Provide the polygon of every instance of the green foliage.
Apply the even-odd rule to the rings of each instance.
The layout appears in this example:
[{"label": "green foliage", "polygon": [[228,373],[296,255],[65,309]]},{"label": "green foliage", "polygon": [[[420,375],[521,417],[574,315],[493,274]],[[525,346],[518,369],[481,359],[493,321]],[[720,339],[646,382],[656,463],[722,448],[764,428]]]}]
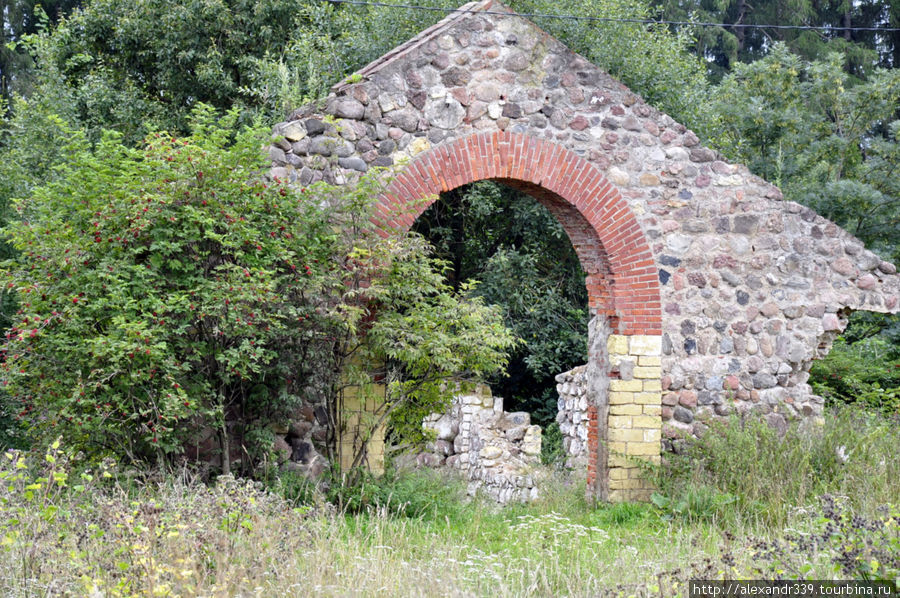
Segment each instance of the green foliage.
[{"label": "green foliage", "polygon": [[782,187],[786,198],[808,205],[854,234],[888,259],[898,258],[900,210],[900,189],[893,174],[900,163],[899,123],[890,123],[900,99],[900,70],[877,71],[865,82],[854,84],[842,69],[840,57],[834,53],[823,61],[805,61],[777,44],[766,58],[748,65],[738,65],[719,87],[713,107],[716,121],[715,144],[733,160],[747,164],[753,172]]},{"label": "green foliage", "polygon": [[186,131],[189,112],[195,103],[204,102],[221,109],[229,109],[239,97],[255,58],[260,58],[271,52],[279,54],[287,44],[298,18],[295,4],[278,0],[251,3],[212,0],[189,3],[176,3],[161,1],[129,2],[118,0],[96,0],[89,3],[50,33],[46,49],[38,54],[40,68],[58,71],[61,76],[58,85],[71,90],[80,120],[95,132],[104,127],[120,130],[130,142],[139,141],[144,134],[143,124],[176,131]]},{"label": "green foliage", "polygon": [[448,274],[453,285],[461,289],[467,280],[476,282],[469,293],[501,308],[505,322],[523,342],[512,354],[508,377],[491,380],[496,395],[505,397],[507,410],[521,409],[531,412],[537,421],[545,424],[552,421],[556,413],[555,375],[586,362],[588,310],[583,270],[564,229],[551,213],[529,196],[492,182],[484,181],[446,194],[421,215],[414,226],[435,246],[436,254],[452,265]]},{"label": "green foliage", "polygon": [[5,344],[4,382],[11,398],[41,437],[63,435],[72,448],[123,454],[135,460],[180,452],[195,423],[222,420],[235,409],[248,424],[283,412],[298,401],[287,381],[303,351],[284,351],[288,339],[307,327],[305,314],[288,300],[314,283],[313,259],[328,259],[325,214],[280,184],[266,186],[258,177],[260,135],[254,132],[239,132],[231,143],[234,113],[217,125],[210,109],[197,110],[193,135],[180,140],[160,132],[151,136],[142,150],[127,149],[110,133],[93,152],[83,136],[75,133],[70,140],[71,163],[61,166],[61,176],[14,205],[19,216],[4,232],[21,254],[5,263],[4,287],[17,291],[21,303]]},{"label": "green foliage", "polygon": [[893,502],[897,495],[898,463],[893,454],[898,435],[895,422],[878,415],[851,409],[843,409],[831,414],[820,424],[810,422],[803,426],[792,425],[783,436],[755,417],[741,420],[736,417],[720,425],[712,425],[700,440],[680,442],[678,453],[667,456],[656,477],[659,492],[653,501],[669,516],[684,516],[690,519],[711,519],[780,526],[789,519],[791,506],[808,504],[827,492],[848,496],[850,506],[857,512],[873,514],[879,505]]},{"label": "green foliage", "polygon": [[0,102],[9,100],[15,92],[19,94],[27,94],[33,81],[33,61],[26,49],[16,44],[23,39],[58,22],[60,18],[69,13],[80,4],[82,0],[2,0],[0,4]]},{"label": "green foliage", "polygon": [[812,362],[810,382],[815,393],[825,398],[829,404],[852,404],[869,409],[880,411],[886,415],[900,415],[900,355],[897,346],[881,336],[873,336],[851,344],[838,337],[826,358]]},{"label": "green foliage", "polygon": [[104,128],[120,131],[127,143],[139,143],[149,128],[186,133],[192,107],[201,101],[222,110],[241,107],[243,122],[249,122],[255,114],[270,122],[279,120],[299,105],[324,96],[331,84],[431,24],[439,14],[337,6],[313,0],[247,2],[243,0],[204,0],[195,2],[92,0],[49,32],[22,37],[19,52],[34,56],[36,95],[65,93],[71,97],[71,108],[93,138]]},{"label": "green foliage", "polygon": [[321,493],[318,487],[319,481],[311,479],[296,472],[287,470],[278,473],[269,479],[264,480],[266,487],[272,492],[282,497],[294,506],[301,507],[316,505],[322,498]]},{"label": "green foliage", "polygon": [[[66,115],[69,108],[66,97],[52,94],[44,94],[27,101],[17,97],[13,103],[14,109],[4,113],[0,125],[0,223],[6,223],[14,214],[11,208],[12,198],[27,196],[35,187],[56,179],[60,176],[59,164],[70,156],[72,139],[78,137],[76,132],[60,114]],[[2,396],[4,391],[0,388],[0,447],[23,447],[26,443],[25,432],[16,417],[16,408]],[[11,324],[18,306],[15,293],[5,289],[0,289],[0,331],[5,332]],[[0,261],[12,258],[17,253],[6,239],[0,239]],[[60,153],[46,149],[55,147]],[[0,100],[0,110],[4,107]]]},{"label": "green foliage", "polygon": [[[36,463],[23,452],[15,451],[5,451],[0,464],[0,482],[5,490],[0,505],[4,517],[0,518],[0,550],[9,551],[29,542],[29,538],[45,535],[59,518],[66,517],[59,509],[66,501],[67,495],[74,495],[76,500],[83,499],[87,486],[94,486],[94,475],[86,471],[73,479],[69,454],[60,449],[61,444],[58,439],[48,447],[41,463]],[[23,554],[21,576],[25,579],[32,578],[41,566],[33,552]],[[108,463],[102,463],[101,473],[104,478],[111,477]]]},{"label": "green foliage", "polygon": [[427,410],[445,399],[440,386],[450,376],[483,376],[502,366],[513,340],[496,311],[451,293],[422,239],[414,235],[379,236],[369,216],[380,184],[373,176],[350,190],[323,186],[297,190],[282,182],[263,182],[262,132],[235,129],[236,110],[218,123],[210,107],[195,109],[193,133],[184,139],[154,132],[141,149],[130,149],[110,133],[92,150],[84,135],[74,130],[68,142],[69,162],[58,166],[58,176],[15,204],[18,217],[4,231],[20,253],[5,263],[4,288],[18,292],[20,306],[5,342],[4,384],[16,409],[44,439],[63,435],[71,447],[93,453],[107,451],[138,461],[181,454],[193,431],[210,426],[220,431],[220,449],[227,455],[229,436],[236,433],[251,462],[261,458],[272,439],[267,424],[286,415],[305,396],[330,396],[332,407],[343,388],[385,363],[390,388],[379,417],[403,413],[401,406]]},{"label": "green foliage", "polygon": [[688,489],[682,494],[675,498],[658,493],[654,493],[651,497],[651,501],[659,510],[664,519],[684,518],[689,521],[704,521],[714,519],[724,506],[735,502],[736,498],[730,494],[720,492],[708,486],[700,486],[696,488]]},{"label": "green foliage", "polygon": [[[430,256],[432,247],[420,236],[399,234],[395,239],[379,240],[377,244],[389,248],[393,257],[387,270],[366,279],[372,282],[365,288],[365,297],[375,305],[377,316],[362,337],[350,337],[344,351],[345,355],[358,354],[366,368],[378,363],[385,364],[383,379],[388,383],[383,402],[373,413],[381,424],[389,418],[393,432],[405,440],[423,441],[421,422],[428,414],[445,410],[449,405],[447,382],[452,377],[478,380],[490,375],[502,374],[507,362],[507,352],[518,344],[516,338],[505,325],[499,309],[470,294],[466,284],[454,291],[444,277],[445,262]],[[378,266],[389,262],[373,252],[369,259]]]},{"label": "green foliage", "polygon": [[371,512],[405,518],[435,521],[464,516],[465,507],[462,500],[465,493],[465,487],[461,479],[447,479],[446,475],[432,470],[422,470],[407,472],[389,470],[381,476],[366,474],[359,477],[351,484],[339,483],[340,474],[333,474],[339,478],[329,485],[325,497],[343,513],[352,514]]},{"label": "green foliage", "polygon": [[563,446],[563,437],[558,423],[554,421],[548,425],[543,429],[541,451],[540,455],[542,464],[560,468],[564,467],[566,458],[566,453]]},{"label": "green foliage", "polygon": [[[721,23],[721,27],[687,27],[691,30],[693,51],[705,60],[712,78],[718,80],[740,62],[749,63],[764,57],[770,52],[774,43],[784,43],[795,53],[808,60],[823,59],[829,53],[839,53],[846,72],[862,76],[882,58],[882,66],[888,66],[893,40],[889,34],[883,34],[877,43],[871,33],[860,31],[852,32],[829,29],[835,27],[868,27],[887,26],[884,11],[874,2],[849,2],[845,0],[818,1],[814,0],[759,0],[751,3],[744,0],[651,0],[661,19],[667,20]],[[748,25],[781,25],[822,26],[823,30],[816,31],[759,27],[732,27],[739,24]]]},{"label": "green foliage", "polygon": [[815,579],[814,566],[823,562],[835,578],[871,581],[881,581],[890,587],[900,575],[900,530],[897,525],[900,513],[895,505],[884,505],[872,517],[863,517],[853,511],[841,497],[824,495],[817,513],[810,514],[817,518],[811,533],[801,533],[791,530],[784,537],[769,541],[757,542],[753,550],[755,559],[754,572],[761,578]]}]

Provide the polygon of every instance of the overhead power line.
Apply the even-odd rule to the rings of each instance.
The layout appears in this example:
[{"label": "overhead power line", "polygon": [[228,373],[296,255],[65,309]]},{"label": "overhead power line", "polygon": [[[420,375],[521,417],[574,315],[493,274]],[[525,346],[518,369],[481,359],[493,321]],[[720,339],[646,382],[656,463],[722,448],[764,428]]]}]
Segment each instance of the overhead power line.
[{"label": "overhead power line", "polygon": [[440,12],[448,14],[491,14],[532,18],[542,18],[564,20],[602,22],[673,25],[681,26],[735,28],[748,29],[811,30],[843,32],[847,31],[892,32],[899,32],[900,28],[824,26],[790,25],[738,24],[685,21],[660,20],[640,18],[624,18],[535,13],[522,13],[486,10],[474,10],[455,8],[434,7],[363,0],[323,0],[333,4],[343,4],[436,12]]}]

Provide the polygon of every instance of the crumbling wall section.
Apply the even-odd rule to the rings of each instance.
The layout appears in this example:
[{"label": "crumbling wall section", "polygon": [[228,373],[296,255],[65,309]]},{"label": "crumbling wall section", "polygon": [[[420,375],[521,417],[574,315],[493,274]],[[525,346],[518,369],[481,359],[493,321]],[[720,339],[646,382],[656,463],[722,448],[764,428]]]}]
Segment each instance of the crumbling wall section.
[{"label": "crumbling wall section", "polygon": [[540,463],[542,436],[540,426],[531,425],[530,416],[527,412],[504,412],[502,397],[493,397],[488,386],[478,384],[468,391],[455,395],[449,412],[442,414],[432,414],[422,425],[435,434],[435,438],[416,459],[418,466],[444,467],[461,472],[469,482],[468,490],[471,495],[481,491],[503,503],[532,500],[538,496],[537,467]]}]

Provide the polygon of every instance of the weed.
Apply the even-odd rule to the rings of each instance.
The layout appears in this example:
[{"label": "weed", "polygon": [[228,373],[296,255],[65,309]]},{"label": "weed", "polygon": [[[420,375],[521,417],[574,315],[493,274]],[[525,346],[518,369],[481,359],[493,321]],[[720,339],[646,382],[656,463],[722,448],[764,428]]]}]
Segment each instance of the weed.
[{"label": "weed", "polygon": [[[807,579],[896,577],[900,568],[897,506],[878,507],[875,500],[897,490],[896,463],[888,459],[896,433],[880,419],[859,419],[845,414],[812,432],[806,445],[791,430],[782,438],[738,421],[708,435],[687,453],[705,462],[676,459],[660,467],[659,476],[673,472],[655,504],[591,505],[584,498],[584,482],[555,470],[547,471],[539,501],[504,508],[463,497],[463,486],[430,471],[365,478],[365,484],[330,494],[343,510],[326,507],[325,495],[294,475],[283,474],[266,489],[260,484],[223,475],[209,486],[187,472],[127,477],[108,463],[88,469],[58,446],[45,455],[9,451],[0,461],[0,595],[14,597],[38,595],[169,596],[257,595],[392,596],[686,596],[688,579],[790,578]],[[787,479],[765,479],[766,475],[786,475],[783,460],[797,463],[797,475],[805,479],[771,498],[763,494]],[[844,456],[829,457],[836,446],[846,446]],[[751,463],[768,455],[773,464]],[[742,479],[735,467],[745,467],[747,479]],[[804,461],[801,449],[813,451]]]},{"label": "weed", "polygon": [[823,424],[793,425],[782,435],[759,420],[734,418],[720,425],[713,424],[702,439],[687,444],[680,454],[667,455],[655,478],[660,492],[653,502],[668,515],[705,519],[725,517],[731,521],[782,527],[787,523],[793,506],[814,504],[823,493],[837,493],[847,497],[853,507],[865,513],[873,513],[878,506],[895,500],[900,493],[900,463],[895,456],[895,448],[900,440],[900,432],[890,420],[876,414],[847,408],[830,413]]},{"label": "weed", "polygon": [[560,469],[565,466],[566,454],[563,444],[563,438],[558,422],[553,422],[544,429],[542,438],[541,453],[540,455],[542,464],[551,466]]},{"label": "weed", "polygon": [[754,572],[760,577],[767,578],[812,579],[817,577],[812,573],[816,564],[829,568],[834,576],[840,578],[866,580],[894,580],[900,578],[900,510],[895,506],[885,505],[872,517],[863,517],[853,512],[844,499],[830,495],[823,495],[818,509],[804,512],[804,516],[810,524],[805,531],[791,530],[784,537],[768,541],[758,541],[753,544]]}]

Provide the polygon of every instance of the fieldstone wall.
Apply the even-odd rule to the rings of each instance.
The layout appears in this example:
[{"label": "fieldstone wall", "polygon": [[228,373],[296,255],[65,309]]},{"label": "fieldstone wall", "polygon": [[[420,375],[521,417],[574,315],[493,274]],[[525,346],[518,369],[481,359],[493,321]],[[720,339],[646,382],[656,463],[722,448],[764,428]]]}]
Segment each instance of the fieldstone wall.
[{"label": "fieldstone wall", "polygon": [[469,481],[468,492],[473,495],[480,490],[502,503],[531,500],[539,496],[536,481],[536,467],[540,462],[542,436],[540,426],[531,425],[529,413],[523,412],[504,413],[502,397],[493,397],[488,386],[478,385],[470,392],[456,395],[449,411],[443,414],[433,414],[422,423],[425,428],[434,432],[436,439],[427,446],[427,451],[416,456],[417,465],[432,467],[444,467],[460,471]]},{"label": "fieldstone wall", "polygon": [[583,469],[587,466],[588,418],[588,400],[585,373],[586,366],[582,365],[556,376],[558,399],[558,413],[556,418],[562,437],[563,448],[566,454],[565,467]]},{"label": "fieldstone wall", "polygon": [[[316,402],[308,401],[287,418],[271,426],[271,430],[274,435],[273,452],[278,465],[285,470],[289,470],[311,478],[319,477],[329,467],[329,461],[325,456],[328,437],[328,421],[327,410],[323,400]],[[196,431],[197,437],[195,442],[185,446],[185,454],[189,460],[205,463],[213,467],[220,468],[223,464],[222,453],[218,430],[211,427],[202,427]],[[247,455],[242,443],[241,437],[233,422],[239,421],[240,414],[233,413],[228,416],[229,432],[230,463],[233,468],[239,468]]]},{"label": "fieldstone wall", "polygon": [[[592,315],[604,316],[614,335],[651,339],[659,350],[655,356],[628,353],[611,376],[609,394],[588,380],[588,455],[601,455],[601,463],[588,459],[589,477],[609,471],[611,486],[643,494],[629,473],[612,485],[614,453],[602,454],[604,447],[620,441],[640,459],[658,428],[649,419],[664,422],[664,435],[696,434],[707,419],[736,411],[755,413],[776,425],[791,417],[817,417],[823,410],[807,381],[811,360],[825,355],[851,310],[897,312],[899,284],[895,266],[866,250],[858,240],[804,206],[784,201],[780,190],[702,145],[696,135],[522,17],[491,0],[463,7],[470,12],[453,14],[335,87],[323,105],[299,109],[275,128],[271,175],[305,185],[321,180],[350,185],[372,167],[384,167],[396,176],[379,201],[378,220],[391,226],[409,226],[436,194],[481,179],[495,179],[529,192],[562,222],[587,274]],[[655,391],[639,376],[656,367]],[[658,357],[658,365],[641,365],[641,357]],[[410,203],[428,197],[410,214]]]}]

